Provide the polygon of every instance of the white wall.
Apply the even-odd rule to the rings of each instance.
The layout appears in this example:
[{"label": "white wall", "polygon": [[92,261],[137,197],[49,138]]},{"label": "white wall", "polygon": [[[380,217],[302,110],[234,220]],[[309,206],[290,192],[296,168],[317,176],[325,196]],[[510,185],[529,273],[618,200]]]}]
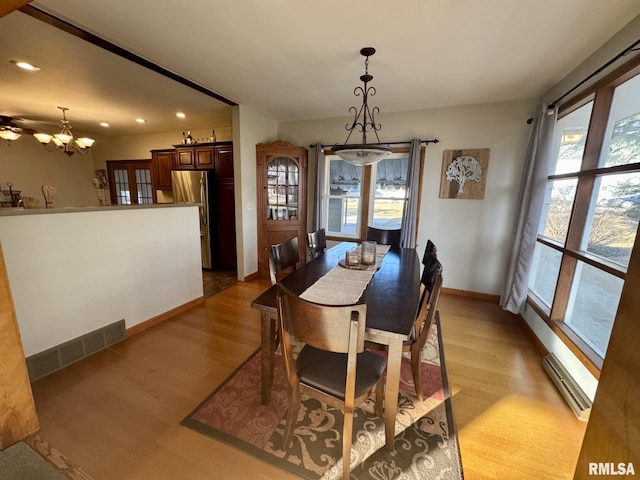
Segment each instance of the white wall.
[{"label": "white wall", "polygon": [[241,280],[258,271],[257,240],[257,214],[256,207],[257,203],[256,164],[256,145],[260,143],[269,143],[277,140],[277,123],[273,120],[266,117],[246,107],[239,106],[233,108],[234,160],[236,207],[236,226],[238,261],[238,279]]},{"label": "white wall", "polygon": [[[384,114],[376,118],[383,128],[380,133],[381,141],[405,141],[413,138],[430,139],[437,138],[441,142],[427,146],[418,234],[419,248],[423,248],[428,237],[435,242],[444,266],[444,286],[448,288],[499,295],[503,288],[515,206],[517,200],[526,145],[530,126],[525,123],[534,111],[535,101],[510,102]],[[483,200],[439,199],[439,193],[444,149],[491,148],[485,196]],[[279,124],[279,138],[306,147],[317,142],[326,144],[343,143],[346,137],[344,126],[348,121],[347,117],[303,122],[284,122]],[[315,166],[310,165],[309,183],[315,182],[314,176]]]},{"label": "white wall", "polygon": [[6,191],[8,182],[13,184],[13,190],[21,190],[21,195],[35,198],[39,201],[40,207],[44,209],[45,203],[41,189],[43,185],[55,186],[58,190],[54,198],[54,207],[98,206],[98,200],[91,180],[95,177],[92,152],[85,155],[74,154],[70,157],[58,151],[52,152],[46,151],[43,145],[30,135],[22,135],[19,139],[10,143],[4,140],[0,140],[0,188]]},{"label": "white wall", "polygon": [[104,207],[97,211],[65,213],[28,213],[0,217],[0,237],[19,326],[26,357],[122,319],[129,328],[203,296],[200,250],[198,206],[167,206],[162,207],[130,207],[126,208]]}]

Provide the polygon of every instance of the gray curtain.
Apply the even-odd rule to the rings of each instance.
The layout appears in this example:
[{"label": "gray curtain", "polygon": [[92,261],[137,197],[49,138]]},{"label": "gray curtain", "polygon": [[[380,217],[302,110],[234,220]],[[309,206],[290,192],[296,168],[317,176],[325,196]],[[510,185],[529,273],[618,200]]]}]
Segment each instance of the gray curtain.
[{"label": "gray curtain", "polygon": [[326,171],[325,158],[322,144],[319,143],[315,145],[314,153],[316,164],[316,191],[314,197],[313,224],[313,230],[316,231],[322,228],[322,222],[324,218],[324,208],[323,199],[325,192],[325,185]]},{"label": "gray curtain", "polygon": [[544,200],[551,156],[551,150],[553,139],[553,133],[557,117],[557,109],[549,110],[544,103],[538,107],[530,133],[528,146],[526,154],[511,242],[511,251],[508,260],[508,265],[505,289],[501,298],[501,307],[513,313],[519,313],[527,298],[529,273],[535,248],[540,218]]},{"label": "gray curtain", "polygon": [[407,202],[405,203],[401,227],[401,231],[400,246],[406,248],[415,248],[416,244],[418,195],[419,183],[420,161],[420,139],[412,139],[410,145],[407,174]]}]

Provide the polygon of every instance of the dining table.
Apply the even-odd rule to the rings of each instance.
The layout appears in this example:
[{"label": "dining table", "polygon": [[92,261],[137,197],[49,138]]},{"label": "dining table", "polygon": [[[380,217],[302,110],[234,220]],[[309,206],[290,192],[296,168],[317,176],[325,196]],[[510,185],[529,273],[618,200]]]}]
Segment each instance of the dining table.
[{"label": "dining table", "polygon": [[[377,269],[358,300],[352,303],[363,303],[367,305],[365,336],[365,341],[386,346],[388,362],[385,385],[384,408],[385,440],[386,448],[394,450],[395,422],[397,412],[403,342],[409,338],[416,318],[419,300],[420,260],[414,248],[390,248],[381,260]],[[261,401],[264,406],[269,404],[274,375],[274,362],[277,343],[277,326],[276,285],[273,285],[252,301],[251,306],[261,311]],[[344,260],[346,251],[355,249],[359,244],[352,242],[340,242],[282,279],[281,283],[295,294],[301,295],[332,269],[345,267],[339,265],[340,260]],[[331,304],[331,291],[327,296],[327,304]]]}]

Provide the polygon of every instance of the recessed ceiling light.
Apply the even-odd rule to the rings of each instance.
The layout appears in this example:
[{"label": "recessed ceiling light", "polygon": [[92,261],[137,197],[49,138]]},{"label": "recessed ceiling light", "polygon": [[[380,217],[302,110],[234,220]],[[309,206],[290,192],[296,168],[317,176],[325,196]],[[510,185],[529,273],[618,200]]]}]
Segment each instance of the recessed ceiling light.
[{"label": "recessed ceiling light", "polygon": [[178,112],[174,115],[176,115],[176,117],[181,118],[186,118],[186,114],[182,112]]},{"label": "recessed ceiling light", "polygon": [[10,64],[11,63],[20,68],[25,70],[32,71],[36,71],[41,70],[41,67],[39,67],[30,63],[22,61],[10,60]]},{"label": "recessed ceiling light", "polygon": [[110,127],[110,124],[106,122],[102,122],[101,121],[100,126],[105,127]]},{"label": "recessed ceiling light", "polygon": [[146,120],[141,118],[137,118],[134,120],[138,123],[146,123]]}]

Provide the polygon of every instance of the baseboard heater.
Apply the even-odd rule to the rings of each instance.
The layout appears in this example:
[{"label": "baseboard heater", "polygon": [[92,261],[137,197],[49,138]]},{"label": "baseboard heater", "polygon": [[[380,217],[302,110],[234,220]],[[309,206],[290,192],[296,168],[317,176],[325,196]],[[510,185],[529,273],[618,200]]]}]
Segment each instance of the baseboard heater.
[{"label": "baseboard heater", "polygon": [[564,398],[580,421],[588,421],[592,405],[591,401],[585,394],[554,355],[552,353],[543,358],[542,363],[543,367]]},{"label": "baseboard heater", "polygon": [[30,381],[33,382],[93,354],[110,346],[126,338],[125,320],[123,319],[101,328],[26,358],[26,363]]}]

